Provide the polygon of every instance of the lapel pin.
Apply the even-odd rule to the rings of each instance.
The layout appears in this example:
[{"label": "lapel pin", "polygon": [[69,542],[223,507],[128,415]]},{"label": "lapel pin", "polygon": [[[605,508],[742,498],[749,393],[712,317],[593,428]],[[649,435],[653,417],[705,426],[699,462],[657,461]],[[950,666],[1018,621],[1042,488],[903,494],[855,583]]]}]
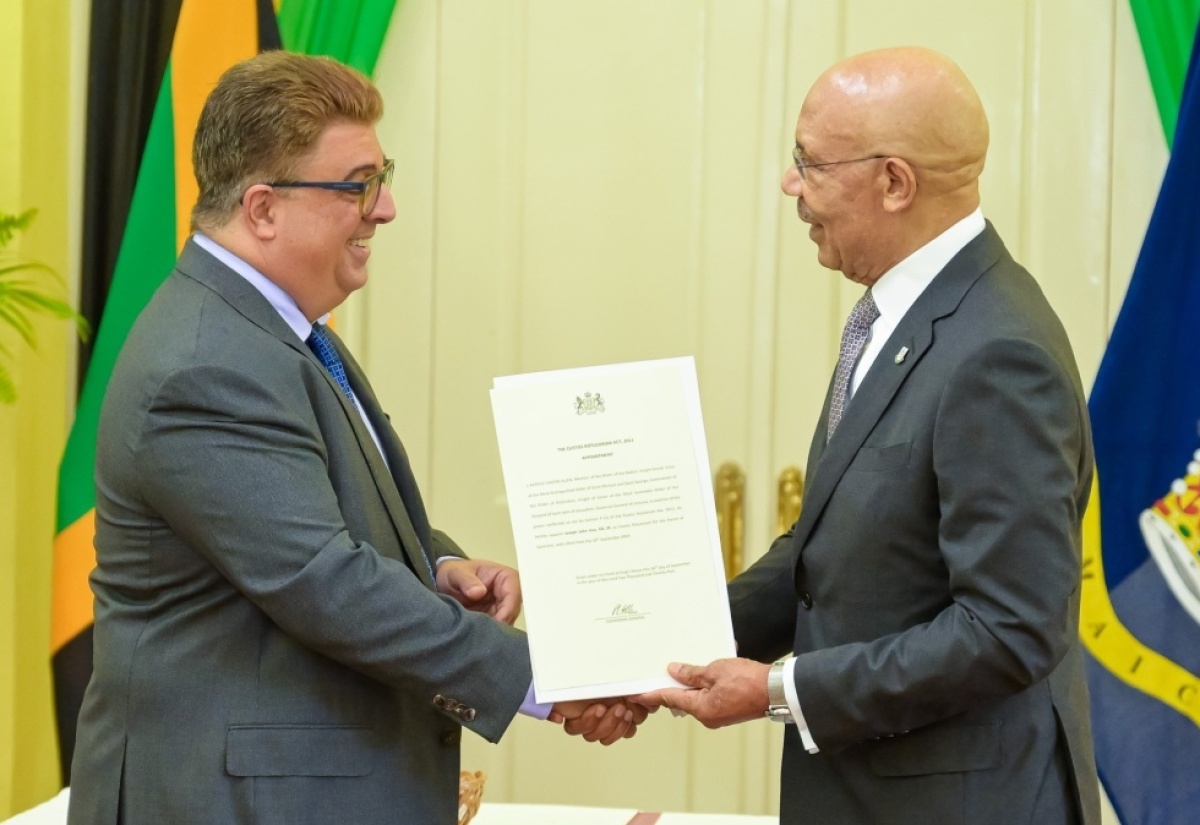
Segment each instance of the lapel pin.
[{"label": "lapel pin", "polygon": [[902,363],[905,359],[907,355],[909,350],[906,346],[902,346],[896,354],[894,358],[894,363],[898,365]]}]

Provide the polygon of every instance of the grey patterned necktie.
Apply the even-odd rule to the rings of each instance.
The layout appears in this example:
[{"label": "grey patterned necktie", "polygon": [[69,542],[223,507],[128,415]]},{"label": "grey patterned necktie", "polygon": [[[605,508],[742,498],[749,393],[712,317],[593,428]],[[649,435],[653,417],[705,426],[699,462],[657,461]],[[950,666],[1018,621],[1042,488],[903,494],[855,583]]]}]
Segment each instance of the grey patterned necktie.
[{"label": "grey patterned necktie", "polygon": [[863,351],[869,336],[871,326],[881,315],[875,303],[870,289],[868,289],[853,308],[847,320],[842,336],[827,426],[827,442],[832,436],[843,416],[850,399],[850,385],[854,370]]}]

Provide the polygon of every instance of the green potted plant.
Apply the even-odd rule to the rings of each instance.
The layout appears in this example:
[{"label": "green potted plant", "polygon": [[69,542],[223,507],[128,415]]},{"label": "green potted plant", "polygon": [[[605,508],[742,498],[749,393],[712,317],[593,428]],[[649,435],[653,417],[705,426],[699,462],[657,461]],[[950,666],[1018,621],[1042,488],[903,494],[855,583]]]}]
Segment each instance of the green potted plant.
[{"label": "green potted plant", "polygon": [[[28,228],[36,216],[36,209],[30,209],[15,215],[0,211],[0,327],[11,327],[29,347],[37,347],[31,314],[46,314],[74,322],[81,338],[85,340],[89,333],[89,324],[68,303],[45,289],[46,280],[57,284],[59,293],[65,291],[65,285],[60,276],[44,263],[21,259],[7,248],[16,234]],[[0,339],[0,404],[13,404],[18,396],[12,375],[4,362],[12,357],[11,352]]]}]

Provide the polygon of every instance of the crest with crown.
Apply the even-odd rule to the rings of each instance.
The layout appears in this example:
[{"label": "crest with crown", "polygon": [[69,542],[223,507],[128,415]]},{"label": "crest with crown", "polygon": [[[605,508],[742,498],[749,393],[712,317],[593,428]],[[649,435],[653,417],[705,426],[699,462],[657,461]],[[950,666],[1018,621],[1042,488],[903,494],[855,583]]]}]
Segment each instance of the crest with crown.
[{"label": "crest with crown", "polygon": [[1196,450],[1183,477],[1175,480],[1167,493],[1140,515],[1140,526],[1146,545],[1175,597],[1195,620],[1200,624],[1200,450]]}]

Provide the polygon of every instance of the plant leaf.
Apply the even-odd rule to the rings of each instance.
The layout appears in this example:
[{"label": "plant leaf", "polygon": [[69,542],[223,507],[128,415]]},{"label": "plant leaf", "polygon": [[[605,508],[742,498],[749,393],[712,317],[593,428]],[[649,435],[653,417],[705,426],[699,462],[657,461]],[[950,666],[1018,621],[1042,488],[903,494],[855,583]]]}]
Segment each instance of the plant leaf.
[{"label": "plant leaf", "polygon": [[[16,234],[28,228],[38,214],[35,208],[15,215],[0,211],[0,326],[11,326],[30,348],[36,348],[35,329],[29,313],[48,315],[58,319],[74,321],[79,338],[86,341],[90,335],[90,324],[68,302],[46,291],[37,280],[13,277],[18,273],[36,274],[40,279],[52,280],[65,292],[67,283],[53,268],[39,261],[26,261],[6,249]],[[0,363],[0,404],[13,404],[17,396],[14,380],[8,368]],[[10,350],[0,341],[0,355],[10,357]]]},{"label": "plant leaf", "polygon": [[62,283],[61,277],[48,265],[38,262],[18,262],[18,263],[0,267],[0,277],[14,272],[28,270],[38,270],[54,277],[60,283]]},{"label": "plant leaf", "polygon": [[26,313],[18,307],[11,304],[0,304],[0,320],[6,321],[9,325],[13,327],[30,348],[36,345],[34,329]]},{"label": "plant leaf", "polygon": [[18,304],[31,309],[63,319],[71,319],[75,314],[74,310],[64,301],[33,290],[13,290],[8,295],[8,299],[11,303]]},{"label": "plant leaf", "polygon": [[9,370],[2,364],[0,364],[0,404],[12,405],[16,400],[17,396],[15,387]]},{"label": "plant leaf", "polygon": [[37,215],[37,208],[31,208],[22,213],[16,215],[0,212],[0,249],[5,248],[16,233],[27,229]]}]

